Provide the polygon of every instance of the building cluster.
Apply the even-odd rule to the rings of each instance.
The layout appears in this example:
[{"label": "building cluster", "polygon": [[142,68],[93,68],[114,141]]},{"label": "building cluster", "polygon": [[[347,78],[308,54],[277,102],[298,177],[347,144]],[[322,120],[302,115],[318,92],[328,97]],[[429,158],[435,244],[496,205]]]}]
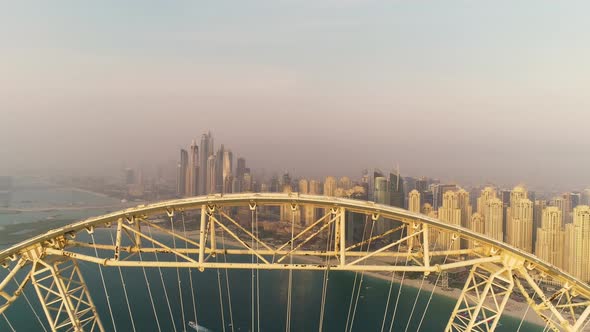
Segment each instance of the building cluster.
[{"label": "building cluster", "polygon": [[177,174],[177,197],[204,195],[219,193],[229,193],[253,191],[253,181],[250,169],[246,167],[246,162],[244,158],[237,158],[236,168],[234,165],[233,152],[222,144],[216,152],[214,146],[214,139],[210,132],[202,135],[199,147],[194,140],[188,150],[181,148]]},{"label": "building cluster", "polygon": [[[437,180],[426,178],[401,177],[398,169],[387,173],[378,169],[364,170],[360,181],[353,181],[347,176],[339,178],[328,176],[323,181],[303,178],[293,179],[288,172],[273,176],[268,181],[254,182],[244,158],[238,158],[236,168],[233,163],[233,152],[222,145],[215,151],[211,132],[201,136],[200,147],[193,142],[188,150],[182,149],[178,166],[177,195],[181,197],[219,193],[250,192],[297,192],[302,194],[321,195],[360,199],[407,209],[411,211],[437,218],[443,222],[471,229],[492,239],[505,242],[521,250],[531,253],[585,281],[590,281],[590,190],[580,193],[566,193],[550,200],[536,199],[535,193],[527,191],[523,186],[517,186],[510,190],[503,190],[490,186],[466,190],[454,184],[444,184]],[[289,204],[276,209],[276,214],[284,221],[293,221],[302,226],[310,225],[327,212],[313,206],[306,206],[302,209],[293,209]],[[440,248],[451,249],[462,249],[476,245],[464,239],[457,241],[448,234],[431,231],[428,239]],[[383,233],[397,225],[395,221],[376,223],[375,234]],[[349,236],[356,236],[364,230],[353,230]]]},{"label": "building cluster", "polygon": [[[535,194],[518,185],[511,190],[498,191],[495,187],[484,187],[476,200],[472,200],[469,192],[455,186],[430,184],[427,190],[421,192],[419,188],[412,189],[408,195],[408,209],[414,212],[426,214],[449,224],[460,225],[499,241],[503,241],[519,249],[536,255],[540,258],[568,272],[586,282],[590,281],[590,217],[589,194],[567,193],[548,201],[534,199]],[[456,249],[474,244],[470,243],[452,243],[447,235],[432,233],[430,240],[435,241],[443,248]],[[423,194],[427,199],[426,203],[420,200]],[[476,210],[472,211],[472,202],[476,203]],[[442,201],[438,203],[436,197],[442,196]]]}]

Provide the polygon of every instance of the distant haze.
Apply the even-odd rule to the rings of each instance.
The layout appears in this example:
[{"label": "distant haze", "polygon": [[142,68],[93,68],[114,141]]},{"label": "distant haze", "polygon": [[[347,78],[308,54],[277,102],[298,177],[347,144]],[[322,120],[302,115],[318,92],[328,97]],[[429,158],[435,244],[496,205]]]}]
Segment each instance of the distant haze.
[{"label": "distant haze", "polygon": [[118,1],[84,2],[16,2],[4,4],[0,20],[0,175],[40,170],[86,170],[93,173],[176,161],[180,149],[209,129],[214,133],[216,148],[223,142],[238,156],[245,157],[252,168],[272,173],[287,170],[301,176],[348,175],[356,179],[364,167],[394,168],[399,163],[403,175],[428,176],[464,183],[524,184],[543,189],[579,189],[590,185],[590,20],[586,19],[590,6],[586,1],[353,1],[324,0],[304,2],[283,0],[236,2],[149,1],[122,3]]}]

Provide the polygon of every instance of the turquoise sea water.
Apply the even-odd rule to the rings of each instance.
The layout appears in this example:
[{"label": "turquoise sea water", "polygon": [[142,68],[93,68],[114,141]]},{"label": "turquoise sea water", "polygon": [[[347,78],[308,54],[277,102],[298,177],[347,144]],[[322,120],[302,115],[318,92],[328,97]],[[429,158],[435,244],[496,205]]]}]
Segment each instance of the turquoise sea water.
[{"label": "turquoise sea water", "polygon": [[[169,311],[158,269],[146,269],[156,308],[156,312],[162,331],[175,331],[173,321],[177,331],[184,331],[189,320],[195,320],[195,309],[192,304],[189,276],[192,272],[198,324],[215,331],[244,331],[249,331],[251,323],[251,271],[180,270],[181,292],[178,283],[176,269],[162,269],[162,277],[169,298],[172,316]],[[293,273],[293,287],[291,323],[292,331],[318,331],[323,278],[323,272],[298,271]],[[288,289],[288,271],[259,271],[260,291],[260,327],[262,331],[281,331],[285,329]],[[381,331],[390,283],[386,281],[365,277],[363,282],[353,325],[353,331]],[[346,328],[355,274],[330,272],[329,279],[323,331],[342,331]],[[156,319],[152,309],[142,268],[124,268],[123,272],[137,330],[143,332],[158,331]],[[449,314],[456,301],[444,296],[434,295],[428,310],[424,311],[430,292],[421,293],[407,331],[415,331],[424,313],[421,331],[442,331],[446,325]],[[103,269],[118,331],[133,331],[117,268],[108,267]],[[104,325],[108,331],[114,331],[97,265],[81,262],[81,268]],[[22,296],[5,312],[17,331],[43,331]],[[405,331],[418,290],[406,285],[402,290],[392,331]],[[33,196],[40,202],[47,196],[53,198],[63,195],[50,188],[39,188]],[[43,224],[52,220],[37,219],[37,213],[21,213],[18,217],[24,226],[37,221]],[[520,320],[504,317],[497,331],[515,331]],[[30,285],[25,291],[39,315],[43,318],[34,289]],[[386,331],[388,329],[398,288],[397,283],[393,288],[392,302],[386,320]],[[82,218],[107,211],[76,211],[69,217]],[[97,241],[110,242],[108,230],[97,230]],[[543,329],[526,323],[521,331],[539,331]],[[6,323],[0,316],[0,331],[10,331]],[[91,202],[92,194],[83,193],[84,201]],[[221,297],[218,285],[218,272],[222,284]],[[96,196],[96,202],[104,202],[105,197]],[[8,217],[0,215],[0,226]],[[81,235],[78,240],[88,240],[88,235]],[[181,307],[181,298],[184,305],[184,322]],[[230,292],[226,286],[226,278],[229,278]],[[0,271],[0,277],[5,275],[5,271]],[[154,259],[146,254],[145,259]],[[167,259],[161,254],[159,259]],[[231,296],[231,314],[229,295]]]}]

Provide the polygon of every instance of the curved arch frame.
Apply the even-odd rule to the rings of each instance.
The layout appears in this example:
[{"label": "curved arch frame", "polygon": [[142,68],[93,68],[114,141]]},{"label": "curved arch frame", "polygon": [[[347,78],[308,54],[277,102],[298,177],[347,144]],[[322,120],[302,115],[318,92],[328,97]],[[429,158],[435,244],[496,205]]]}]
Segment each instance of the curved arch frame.
[{"label": "curved arch frame", "polygon": [[[201,196],[167,201],[135,207],[88,219],[49,231],[0,252],[0,263],[10,268],[9,274],[0,284],[0,293],[6,300],[6,305],[0,307],[0,313],[16,299],[29,279],[35,280],[34,269],[13,295],[4,293],[3,289],[11,278],[25,265],[41,263],[45,265],[48,257],[61,259],[58,263],[71,261],[84,260],[104,265],[121,266],[140,266],[138,262],[118,260],[122,249],[104,245],[97,248],[114,251],[114,258],[96,258],[68,251],[69,247],[82,244],[71,240],[76,233],[84,231],[92,232],[94,228],[117,225],[118,248],[123,231],[136,239],[136,250],[144,251],[140,244],[142,240],[155,242],[140,231],[142,223],[156,227],[147,221],[147,217],[165,214],[171,217],[177,212],[200,211],[201,221],[199,239],[191,242],[196,246],[192,251],[184,251],[158,243],[162,252],[172,252],[186,262],[143,262],[143,266],[183,267],[203,269],[210,268],[243,268],[319,270],[328,268],[323,264],[286,264],[265,259],[269,254],[286,256],[323,256],[332,255],[337,258],[337,263],[330,266],[330,270],[367,271],[409,271],[427,274],[457,267],[471,267],[471,272],[447,326],[447,331],[464,331],[479,330],[485,325],[489,331],[494,329],[514,286],[518,288],[534,310],[555,330],[574,331],[581,329],[590,315],[590,286],[533,255],[459,226],[447,224],[437,219],[398,208],[364,201],[323,196],[275,193],[256,193]],[[305,205],[330,210],[316,225],[334,223],[335,240],[333,252],[275,250],[267,246],[258,252],[244,243],[246,250],[232,250],[220,251],[215,245],[215,227],[231,233],[215,215],[224,207],[248,207],[252,210],[260,206],[289,205],[294,210]],[[398,239],[385,247],[364,253],[348,250],[354,246],[346,247],[346,211],[371,216],[373,221],[380,222],[381,218],[402,222],[400,229],[412,227],[415,233]],[[477,248],[441,251],[436,252],[428,241],[431,230],[478,243]],[[204,255],[221,254],[255,254],[262,260],[262,264],[209,263]],[[394,266],[378,262],[366,263],[381,255],[391,257],[396,255],[386,250],[403,246],[405,253],[397,254],[417,260],[414,266]],[[546,295],[533,276],[549,277],[562,286],[559,290],[560,299],[566,295],[569,300],[569,308],[554,301],[557,295]],[[431,265],[431,258],[450,254],[462,258],[452,263]],[[475,292],[480,298],[474,303],[468,304],[468,292]],[[483,309],[495,315],[484,318],[480,317]],[[95,316],[97,330],[103,331],[97,315]],[[495,308],[489,308],[489,302],[501,303]],[[420,242],[418,252],[412,242]],[[493,289],[506,289],[506,292],[494,292]],[[259,241],[252,233],[248,239]],[[198,260],[190,258],[190,254],[198,255]],[[70,313],[71,320],[75,322],[75,313]],[[580,312],[580,303],[585,304],[584,310]],[[55,266],[53,272],[58,271],[59,267]],[[475,256],[468,260],[467,255]]]}]

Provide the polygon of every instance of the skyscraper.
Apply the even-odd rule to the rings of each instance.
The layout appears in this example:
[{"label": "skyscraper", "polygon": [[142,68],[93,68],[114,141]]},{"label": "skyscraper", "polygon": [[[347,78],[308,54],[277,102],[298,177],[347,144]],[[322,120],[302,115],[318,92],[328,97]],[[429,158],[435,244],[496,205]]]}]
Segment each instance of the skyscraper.
[{"label": "skyscraper", "polygon": [[484,222],[484,234],[491,238],[499,241],[503,241],[504,236],[503,221],[503,202],[499,198],[495,197],[486,202],[487,207],[484,209],[485,213],[483,216]]},{"label": "skyscraper", "polygon": [[[485,232],[485,227],[484,218],[481,214],[476,212],[470,218],[470,226],[469,228],[473,231],[482,234],[486,233]],[[469,248],[473,248],[475,247],[475,243],[473,240],[469,240],[471,241],[468,241],[468,246]]]},{"label": "skyscraper", "polygon": [[208,160],[211,155],[213,155],[214,151],[213,137],[212,137],[210,132],[206,133],[201,136],[200,150],[200,154],[199,177],[201,180],[199,183],[199,189],[198,194],[203,195],[209,193],[207,189],[207,181],[204,179],[208,179]]},{"label": "skyscraper", "polygon": [[586,205],[580,205],[574,209],[573,216],[573,222],[566,225],[566,254],[567,262],[566,266],[571,274],[585,282],[590,282],[590,207]]},{"label": "skyscraper", "polygon": [[[472,207],[470,203],[470,194],[465,190],[461,188],[456,192],[458,207],[461,211],[461,220],[460,225],[465,228],[470,229],[471,223]],[[468,241],[465,239],[461,239],[461,248],[466,249],[468,246]]]},{"label": "skyscraper", "polygon": [[309,183],[309,194],[313,195],[317,195],[321,194],[320,184],[318,181],[314,180],[310,180]]},{"label": "skyscraper", "polygon": [[522,186],[517,186],[512,191],[510,197],[510,205],[507,214],[507,243],[512,245],[515,247],[528,252],[532,252],[533,213],[533,204],[527,197],[527,192]]},{"label": "skyscraper", "polygon": [[[305,226],[311,225],[314,221],[315,223],[316,215],[316,210],[315,206],[309,205],[305,205],[302,212],[303,213],[302,220]],[[304,194],[308,194],[310,190],[308,180],[304,179],[300,179],[298,183],[298,187],[299,193]]]},{"label": "skyscraper", "polygon": [[441,205],[443,200],[444,194],[448,191],[455,191],[457,190],[457,186],[453,184],[436,184],[432,186],[433,198],[433,207],[436,211]]},{"label": "skyscraper", "polygon": [[[374,180],[374,184],[375,188],[374,193],[374,199],[375,203],[389,205],[390,201],[387,178],[383,177],[376,177]],[[388,230],[391,224],[385,222],[384,218],[380,217],[375,223],[375,234],[381,234]]]},{"label": "skyscraper", "polygon": [[461,211],[461,226],[465,228],[469,228],[470,226],[472,211],[472,207],[470,204],[470,193],[463,189],[460,189],[456,194],[457,198],[458,206]]},{"label": "skyscraper", "polygon": [[[420,193],[419,191],[414,189],[409,193],[408,202],[408,210],[415,213],[421,213],[420,197]],[[408,236],[413,234],[414,233],[414,229],[412,224],[411,223],[408,227],[406,234]],[[415,241],[415,237],[413,237],[409,239],[408,244],[410,247],[413,247]]]},{"label": "skyscraper", "polygon": [[327,176],[324,182],[324,187],[323,194],[326,196],[335,196],[335,194],[337,187],[337,183],[336,178],[335,178],[331,176]]},{"label": "skyscraper", "polygon": [[223,159],[223,175],[224,187],[222,192],[225,193],[231,193],[232,189],[231,185],[233,178],[233,154],[231,150],[224,150]]},{"label": "skyscraper", "polygon": [[564,267],[563,263],[564,255],[564,240],[565,234],[562,228],[563,223],[562,216],[562,211],[557,207],[548,207],[543,210],[541,227],[535,230],[537,233],[537,241],[535,251],[535,255],[544,260],[560,268]]},{"label": "skyscraper", "polygon": [[216,173],[217,167],[216,163],[217,159],[215,155],[212,155],[208,157],[207,164],[207,171],[206,190],[207,194],[211,194],[216,193],[217,183],[216,185],[217,175]]},{"label": "skyscraper", "polygon": [[489,201],[495,198],[497,198],[497,194],[496,190],[492,187],[485,187],[481,192],[481,194],[477,201],[477,213],[481,214],[485,219],[486,212],[485,210],[487,209]]},{"label": "skyscraper", "polygon": [[194,196],[198,194],[199,174],[198,151],[198,147],[194,139],[190,147],[189,156],[188,167],[187,186],[186,195],[190,196]]},{"label": "skyscraper", "polygon": [[[452,191],[446,191],[443,196],[442,206],[438,210],[438,218],[445,223],[460,226],[462,218],[461,215],[461,210],[459,206],[458,196],[456,192]],[[460,248],[460,241],[456,240],[452,243],[451,233],[447,232],[439,232],[437,241],[440,248],[444,250],[452,250]]]},{"label": "skyscraper", "polygon": [[298,183],[298,192],[302,194],[308,194],[309,192],[309,188],[308,181],[305,179],[300,179]]},{"label": "skyscraper", "polygon": [[237,159],[236,175],[238,179],[241,179],[243,176],[247,171],[246,164],[246,160],[242,157],[241,157]]},{"label": "skyscraper", "polygon": [[224,189],[225,180],[223,170],[224,172],[224,160],[225,148],[223,144],[221,144],[219,149],[218,150],[216,155],[215,168],[215,177],[216,175],[215,181],[216,187],[215,192],[218,193],[223,193]]},{"label": "skyscraper", "polygon": [[178,164],[177,175],[177,196],[182,197],[186,195],[186,191],[187,183],[186,184],[188,169],[188,152],[184,149],[180,149],[180,160]]},{"label": "skyscraper", "polygon": [[547,206],[547,201],[543,200],[536,200],[534,201],[533,210],[533,229],[532,240],[533,248],[536,248],[537,238],[537,233],[538,235],[537,229],[541,227],[543,215],[543,211]]},{"label": "skyscraper", "polygon": [[412,212],[419,213],[421,213],[420,196],[420,192],[417,190],[413,190],[409,193],[408,204],[408,210]]},{"label": "skyscraper", "polygon": [[403,180],[399,173],[399,169],[395,174],[390,172],[389,179],[389,190],[390,200],[389,205],[401,208],[404,208],[404,201],[405,201],[404,197]]}]

